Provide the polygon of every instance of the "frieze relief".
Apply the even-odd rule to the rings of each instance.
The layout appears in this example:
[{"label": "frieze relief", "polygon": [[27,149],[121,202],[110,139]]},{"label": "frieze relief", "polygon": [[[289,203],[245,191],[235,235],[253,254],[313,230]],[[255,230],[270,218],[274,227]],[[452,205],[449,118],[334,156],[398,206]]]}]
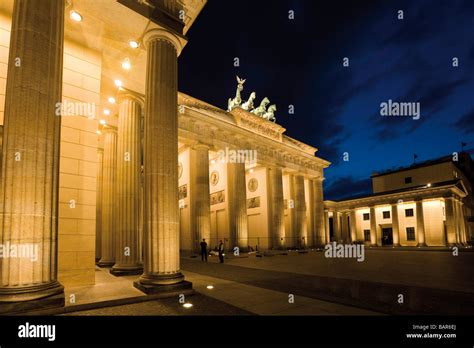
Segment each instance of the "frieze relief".
[{"label": "frieze relief", "polygon": [[247,209],[257,208],[260,207],[260,196],[258,196],[256,197],[248,198],[247,201]]},{"label": "frieze relief", "polygon": [[213,205],[225,202],[225,194],[224,190],[216,192],[210,194],[210,204]]}]

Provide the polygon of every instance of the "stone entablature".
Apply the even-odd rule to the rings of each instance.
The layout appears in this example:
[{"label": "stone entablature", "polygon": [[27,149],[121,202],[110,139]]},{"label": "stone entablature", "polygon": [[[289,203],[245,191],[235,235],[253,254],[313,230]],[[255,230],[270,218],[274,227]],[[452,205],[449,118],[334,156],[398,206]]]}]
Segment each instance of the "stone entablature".
[{"label": "stone entablature", "polygon": [[359,208],[363,208],[380,205],[394,204],[401,201],[406,202],[410,202],[422,199],[425,200],[437,198],[446,198],[451,197],[464,198],[467,194],[459,188],[456,184],[449,184],[447,185],[430,188],[422,188],[415,190],[410,190],[394,193],[383,194],[345,200],[337,202],[333,201],[325,201],[324,204],[326,209],[332,210],[336,209],[341,212],[344,211]]},{"label": "stone entablature", "polygon": [[314,156],[316,148],[307,145],[284,135],[284,128],[274,123],[254,115],[240,108],[236,108],[229,113],[211,105],[181,93],[178,98],[179,133],[182,140],[190,142],[206,142],[215,149],[219,149],[227,147],[241,149],[252,149],[258,151],[258,162],[264,165],[273,166],[280,166],[289,170],[313,177],[323,177],[323,169],[329,166],[330,162]]}]

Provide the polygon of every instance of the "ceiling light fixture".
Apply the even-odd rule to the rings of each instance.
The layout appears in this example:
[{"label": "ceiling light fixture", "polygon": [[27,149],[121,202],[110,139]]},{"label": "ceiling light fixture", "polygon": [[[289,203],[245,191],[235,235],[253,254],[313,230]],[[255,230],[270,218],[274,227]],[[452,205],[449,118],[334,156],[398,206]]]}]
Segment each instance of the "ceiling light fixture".
[{"label": "ceiling light fixture", "polygon": [[77,11],[73,10],[71,10],[70,13],[70,19],[77,22],[81,22],[82,21],[82,17]]},{"label": "ceiling light fixture", "polygon": [[110,110],[108,109],[104,109],[103,112],[105,115],[110,115]]},{"label": "ceiling light fixture", "polygon": [[106,125],[106,121],[102,119],[99,121],[101,125]]},{"label": "ceiling light fixture", "polygon": [[115,86],[120,87],[122,87],[122,81],[117,79],[115,80],[114,81]]},{"label": "ceiling light fixture", "polygon": [[130,47],[134,49],[135,49],[139,47],[139,43],[138,42],[134,40],[130,40],[129,43]]},{"label": "ceiling light fixture", "polygon": [[129,58],[125,58],[125,59],[122,63],[122,68],[126,70],[130,70],[131,68],[131,64]]},{"label": "ceiling light fixture", "polygon": [[108,100],[109,103],[114,104],[116,103],[116,99],[113,97],[109,97]]},{"label": "ceiling light fixture", "polygon": [[189,308],[193,307],[194,306],[190,303],[186,303],[182,305],[184,306],[182,307]]}]

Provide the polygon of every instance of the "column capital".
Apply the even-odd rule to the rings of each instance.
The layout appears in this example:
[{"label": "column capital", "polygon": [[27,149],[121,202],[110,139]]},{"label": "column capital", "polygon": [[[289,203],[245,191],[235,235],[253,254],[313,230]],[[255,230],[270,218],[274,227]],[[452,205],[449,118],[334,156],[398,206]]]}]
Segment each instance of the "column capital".
[{"label": "column capital", "polygon": [[119,103],[128,98],[133,100],[140,104],[141,107],[144,107],[145,97],[143,94],[134,91],[124,87],[120,87],[118,92],[117,95]]},{"label": "column capital", "polygon": [[143,37],[143,41],[145,49],[148,49],[149,43],[155,40],[162,40],[168,42],[176,49],[178,57],[179,56],[184,46],[180,39],[176,35],[171,32],[164,29],[154,28],[149,30],[145,33]]},{"label": "column capital", "polygon": [[118,129],[116,126],[114,126],[107,124],[107,125],[103,127],[101,131],[104,133],[113,132],[117,133]]},{"label": "column capital", "polygon": [[207,144],[200,142],[196,143],[196,144],[192,146],[192,149],[196,150],[199,149],[205,149],[209,150],[211,146]]}]

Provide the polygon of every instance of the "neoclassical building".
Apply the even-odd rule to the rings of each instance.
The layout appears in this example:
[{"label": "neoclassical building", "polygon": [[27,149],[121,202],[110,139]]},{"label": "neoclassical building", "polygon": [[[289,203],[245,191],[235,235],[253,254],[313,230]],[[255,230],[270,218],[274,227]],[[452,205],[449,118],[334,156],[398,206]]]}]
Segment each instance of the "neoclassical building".
[{"label": "neoclassical building", "polygon": [[[237,96],[229,99],[229,109],[223,110],[177,91],[178,57],[187,44],[187,32],[205,4],[205,0],[160,1],[156,0],[5,0],[0,3],[0,118],[2,122],[2,169],[0,203],[1,216],[0,235],[2,250],[0,261],[0,313],[64,305],[64,287],[94,284],[96,263],[115,275],[142,274],[134,286],[146,293],[183,291],[192,287],[180,271],[180,252],[195,252],[201,239],[205,238],[212,249],[222,240],[227,250],[266,249],[323,245],[329,237],[323,223],[324,216],[322,187],[323,171],[330,163],[315,156],[317,149],[290,138],[275,120],[275,106],[251,107],[240,93],[243,89],[243,80],[239,79]],[[25,254],[21,257],[13,252],[21,248]],[[28,258],[28,250],[35,256]]]},{"label": "neoclassical building", "polygon": [[462,152],[406,167],[373,174],[372,178],[373,194],[336,201],[325,201],[325,226],[331,240],[347,243],[362,243],[369,246],[410,247],[422,247],[463,246],[472,245],[474,228],[474,202],[472,193],[473,167],[469,154]]}]

